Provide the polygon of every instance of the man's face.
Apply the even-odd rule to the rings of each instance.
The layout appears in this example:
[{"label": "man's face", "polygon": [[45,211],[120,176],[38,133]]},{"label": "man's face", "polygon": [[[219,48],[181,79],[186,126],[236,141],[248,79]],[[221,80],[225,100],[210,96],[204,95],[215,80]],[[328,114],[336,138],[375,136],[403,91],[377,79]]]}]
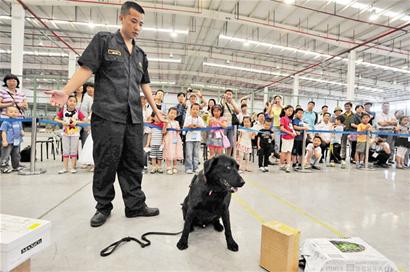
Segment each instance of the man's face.
[{"label": "man's face", "polygon": [[245,113],[243,114],[247,113],[247,107],[242,107],[242,113]]},{"label": "man's face", "polygon": [[328,107],[323,107],[322,110],[323,113],[327,113],[328,111]]},{"label": "man's face", "polygon": [[351,111],[351,107],[350,104],[346,104],[344,105],[345,111],[351,112],[349,111]]},{"label": "man's face", "polygon": [[194,94],[192,94],[189,99],[191,104],[192,104],[196,103],[197,99],[196,95]]},{"label": "man's face", "polygon": [[226,92],[225,94],[225,98],[227,101],[231,101],[233,96],[233,93],[231,92]]},{"label": "man's face", "polygon": [[382,107],[383,112],[388,113],[389,111],[389,107],[390,109],[389,104],[383,104]]},{"label": "man's face", "polygon": [[362,107],[358,107],[356,110],[356,112],[360,114],[363,113],[364,108]]},{"label": "man's face", "polygon": [[311,111],[314,109],[314,104],[312,103],[308,103],[307,108],[310,112]]},{"label": "man's face", "polygon": [[156,99],[161,100],[162,102],[164,95],[165,94],[161,91],[157,91],[156,96],[155,94]]},{"label": "man's face", "polygon": [[343,112],[340,111],[335,111],[335,115],[338,116]]},{"label": "man's face", "polygon": [[325,114],[323,117],[324,122],[327,122],[325,123],[329,122],[330,118],[330,115],[329,114]]},{"label": "man's face", "polygon": [[185,102],[185,96],[184,95],[180,95],[179,97],[178,95],[178,102],[182,104],[183,103]]},{"label": "man's face", "polygon": [[120,20],[122,23],[122,29],[121,27],[122,32],[128,40],[129,39],[134,39],[138,37],[143,26],[144,14],[139,13],[139,12],[132,8],[128,9],[128,13],[124,15],[120,15]]},{"label": "man's face", "polygon": [[364,104],[365,111],[368,112],[371,110],[371,106],[373,105],[370,104],[366,104],[365,106]]}]

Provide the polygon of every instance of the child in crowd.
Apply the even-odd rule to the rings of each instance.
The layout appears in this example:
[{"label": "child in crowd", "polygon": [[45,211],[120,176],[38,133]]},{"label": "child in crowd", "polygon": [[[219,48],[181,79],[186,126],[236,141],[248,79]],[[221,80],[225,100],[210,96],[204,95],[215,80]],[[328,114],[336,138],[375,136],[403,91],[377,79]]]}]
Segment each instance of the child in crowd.
[{"label": "child in crowd", "polygon": [[303,144],[304,130],[308,130],[309,128],[308,127],[304,125],[303,119],[303,115],[304,111],[302,108],[296,108],[295,113],[295,117],[292,121],[293,128],[297,134],[294,140],[293,149],[292,148],[292,153],[293,169],[299,169],[300,165],[301,167],[303,152],[302,154],[303,148]]},{"label": "child in crowd", "polygon": [[[251,172],[250,166],[249,163],[249,157],[252,152],[252,141],[255,137],[255,132],[253,132],[245,130],[240,130],[239,133],[239,137],[237,143],[237,149],[239,153],[238,162],[240,166],[240,172],[246,171]],[[244,116],[243,118],[243,122],[242,124],[244,128],[246,128],[250,129],[252,124],[251,121],[251,117],[249,116]]]},{"label": "child in crowd", "polygon": [[177,173],[177,160],[183,160],[183,150],[182,141],[180,135],[180,128],[179,123],[176,119],[177,115],[177,108],[171,107],[168,111],[168,123],[164,126],[163,130],[164,138],[163,142],[164,144],[164,148],[163,152],[166,163],[167,170],[167,174],[171,175]]},{"label": "child in crowd", "polygon": [[409,142],[410,137],[401,137],[400,134],[409,134],[410,132],[408,125],[409,123],[409,117],[407,116],[403,116],[399,119],[399,123],[395,130],[398,134],[395,145],[397,147],[396,162],[396,167],[397,169],[401,169],[405,168],[405,156],[410,146],[410,140]]},{"label": "child in crowd", "polygon": [[[340,151],[341,153],[341,143],[342,133],[335,133],[331,135],[330,154],[330,165],[328,166],[334,167],[336,162],[336,164],[342,164],[341,167],[343,168],[345,167],[345,163],[341,158]],[[335,120],[335,124],[333,126],[333,130],[336,132],[341,132],[345,129],[343,124],[345,119],[343,115],[339,115]]]},{"label": "child in crowd", "polygon": [[223,151],[224,147],[223,140],[224,134],[224,130],[222,130],[227,127],[227,121],[225,117],[223,117],[223,110],[221,106],[219,105],[214,105],[212,108],[211,112],[212,116],[209,121],[209,127],[222,127],[223,129],[219,129],[211,130],[209,134],[208,135],[208,140],[207,142],[210,153],[210,158],[214,157],[216,155],[221,155]]},{"label": "child in crowd", "polygon": [[369,162],[373,163],[374,167],[389,168],[390,166],[387,162],[391,154],[391,150],[389,145],[386,141],[386,139],[379,137],[378,137],[371,141],[371,147],[369,151]]},{"label": "child in crowd", "polygon": [[[197,173],[199,169],[198,169],[200,149],[201,139],[201,131],[197,130],[189,131],[186,134],[186,138],[185,142],[186,146],[185,163],[185,172],[188,174]],[[197,102],[191,105],[190,114],[186,116],[184,123],[184,128],[194,129],[197,128],[201,128],[205,127],[205,123],[201,117],[199,117],[200,106]]]},{"label": "child in crowd", "polygon": [[151,161],[152,167],[150,173],[152,174],[159,173],[163,173],[162,167],[163,153],[163,130],[165,123],[161,122],[158,118],[154,112],[153,111],[151,115],[152,119],[152,124],[151,133],[148,138],[147,145],[151,147],[150,154]]},{"label": "child in crowd", "polygon": [[263,128],[259,130],[258,136],[257,138],[258,160],[258,164],[260,171],[264,172],[268,172],[269,170],[268,168],[269,158],[273,150],[274,145],[272,140],[274,136],[273,135],[273,131],[271,130],[272,120],[271,118],[266,118],[263,124]]},{"label": "child in crowd", "polygon": [[77,96],[69,96],[65,106],[58,112],[55,121],[63,125],[63,135],[62,139],[63,151],[63,162],[64,168],[57,173],[60,174],[64,174],[68,172],[68,162],[71,158],[71,173],[74,174],[76,173],[78,153],[78,147],[80,135],[80,129],[77,125],[81,123],[85,119],[85,115],[80,111],[76,108],[77,100]]},{"label": "child in crowd", "polygon": [[283,170],[289,173],[291,168],[292,163],[291,158],[291,153],[293,148],[294,140],[296,134],[293,128],[292,123],[293,113],[294,109],[291,105],[287,105],[289,106],[284,107],[281,114],[280,124],[281,138],[282,141],[280,157],[280,170]]},{"label": "child in crowd", "polygon": [[322,141],[321,137],[319,135],[315,135],[313,139],[313,142],[308,144],[306,148],[305,165],[306,168],[311,168],[316,170],[320,170],[321,169],[315,165],[320,161],[320,160],[322,156],[322,151],[321,147]]},{"label": "child in crowd", "polygon": [[[357,134],[357,140],[355,156],[356,164],[356,168],[359,169],[364,167],[365,156],[367,143],[367,135],[363,134],[359,134],[358,136]],[[366,113],[363,113],[361,117],[361,123],[357,125],[357,132],[367,132],[371,131],[372,127],[369,123],[370,119],[370,115]]]},{"label": "child in crowd", "polygon": [[[2,123],[0,128],[2,140],[1,155],[1,163],[2,173],[9,173],[13,171],[19,171],[23,169],[23,167],[20,163],[20,147],[24,133],[21,122],[15,120],[11,121],[6,119]],[[9,118],[14,119],[19,118],[20,114],[19,110],[13,106],[9,106],[6,110],[6,114]],[[9,159],[11,157],[12,168],[8,167],[7,163]]]}]

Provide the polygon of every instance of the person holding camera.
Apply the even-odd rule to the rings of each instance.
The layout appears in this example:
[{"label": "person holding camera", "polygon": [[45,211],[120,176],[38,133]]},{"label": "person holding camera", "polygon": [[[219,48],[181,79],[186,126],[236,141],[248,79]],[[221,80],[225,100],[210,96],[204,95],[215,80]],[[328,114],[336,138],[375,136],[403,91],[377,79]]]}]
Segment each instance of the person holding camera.
[{"label": "person holding camera", "polygon": [[239,107],[236,104],[233,98],[233,91],[229,89],[228,88],[225,92],[221,102],[221,104],[223,107],[224,116],[227,120],[227,127],[225,130],[225,134],[229,140],[230,144],[230,147],[226,148],[225,151],[226,155],[231,156],[233,156],[233,146],[235,145],[236,141],[236,137],[234,128],[231,126],[238,126],[239,124],[239,120],[237,115],[241,112]]}]

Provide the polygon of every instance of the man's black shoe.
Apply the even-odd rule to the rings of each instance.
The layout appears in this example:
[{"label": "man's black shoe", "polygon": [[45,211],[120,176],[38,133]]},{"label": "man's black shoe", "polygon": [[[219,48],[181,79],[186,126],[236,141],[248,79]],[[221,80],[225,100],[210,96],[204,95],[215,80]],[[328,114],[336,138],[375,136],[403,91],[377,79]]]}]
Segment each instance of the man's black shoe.
[{"label": "man's black shoe", "polygon": [[310,167],[315,170],[321,170],[321,168],[317,166],[313,165]]},{"label": "man's black shoe", "polygon": [[141,210],[135,211],[128,212],[130,211],[126,211],[125,215],[129,218],[138,217],[146,217],[155,216],[159,215],[159,209],[157,208],[153,208],[145,207]]},{"label": "man's black shoe", "polygon": [[90,222],[91,227],[98,227],[104,224],[109,216],[108,214],[108,216],[102,213],[97,211],[91,219]]}]

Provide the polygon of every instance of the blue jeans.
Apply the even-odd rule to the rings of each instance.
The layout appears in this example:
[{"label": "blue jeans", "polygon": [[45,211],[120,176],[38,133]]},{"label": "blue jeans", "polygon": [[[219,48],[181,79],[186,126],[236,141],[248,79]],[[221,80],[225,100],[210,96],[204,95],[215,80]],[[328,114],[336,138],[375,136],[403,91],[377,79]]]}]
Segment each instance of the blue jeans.
[{"label": "blue jeans", "polygon": [[185,169],[186,171],[190,170],[195,171],[198,169],[199,156],[200,148],[200,142],[198,141],[186,141],[186,152]]},{"label": "blue jeans", "polygon": [[272,129],[274,133],[274,141],[275,139],[274,148],[275,153],[279,153],[280,151],[280,146],[281,134],[280,127],[277,127],[273,126]]}]

